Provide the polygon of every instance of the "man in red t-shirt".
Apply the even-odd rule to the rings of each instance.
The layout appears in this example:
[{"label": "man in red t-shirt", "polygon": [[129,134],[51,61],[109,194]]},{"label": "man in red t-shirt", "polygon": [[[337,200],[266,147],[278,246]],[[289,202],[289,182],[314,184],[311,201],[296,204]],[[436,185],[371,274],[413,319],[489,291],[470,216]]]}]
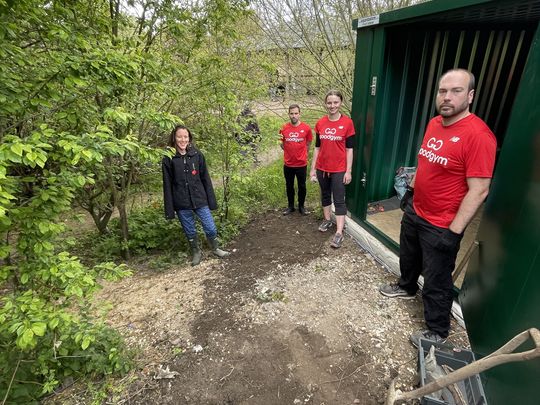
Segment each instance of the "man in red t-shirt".
[{"label": "man in red t-shirt", "polygon": [[295,198],[294,180],[296,176],[298,187],[298,209],[301,215],[305,215],[306,213],[304,205],[306,196],[306,182],[308,151],[312,141],[312,131],[309,125],[300,121],[300,107],[296,104],[291,104],[288,109],[289,113],[290,122],[284,124],[279,132],[281,136],[281,146],[284,152],[284,175],[286,182],[286,191],[288,202],[288,207],[282,214],[287,215],[295,211],[294,199]]},{"label": "man in red t-shirt", "polygon": [[452,275],[461,240],[466,227],[487,196],[494,167],[497,144],[495,136],[483,121],[468,110],[474,95],[474,76],[469,71],[462,69],[453,69],[443,74],[439,82],[436,104],[439,114],[429,122],[418,155],[418,164],[416,174],[401,203],[404,213],[401,226],[400,243],[400,268],[401,276],[398,283],[380,286],[380,292],[387,297],[414,298],[418,288],[417,282],[421,272],[424,277],[422,297],[424,305],[424,316],[427,329],[412,334],[410,340],[417,347],[421,337],[443,343],[449,335],[451,309],[453,301],[453,286]]}]

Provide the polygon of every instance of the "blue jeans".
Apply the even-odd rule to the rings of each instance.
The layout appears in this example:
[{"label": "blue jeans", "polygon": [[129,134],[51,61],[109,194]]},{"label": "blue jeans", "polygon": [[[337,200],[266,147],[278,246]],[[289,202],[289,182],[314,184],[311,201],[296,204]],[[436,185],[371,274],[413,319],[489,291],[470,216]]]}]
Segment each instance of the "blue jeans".
[{"label": "blue jeans", "polygon": [[190,240],[194,239],[197,234],[194,213],[199,217],[205,234],[210,239],[214,239],[217,235],[217,230],[210,210],[208,206],[204,206],[196,209],[183,209],[177,211],[177,215],[180,221],[186,237]]}]

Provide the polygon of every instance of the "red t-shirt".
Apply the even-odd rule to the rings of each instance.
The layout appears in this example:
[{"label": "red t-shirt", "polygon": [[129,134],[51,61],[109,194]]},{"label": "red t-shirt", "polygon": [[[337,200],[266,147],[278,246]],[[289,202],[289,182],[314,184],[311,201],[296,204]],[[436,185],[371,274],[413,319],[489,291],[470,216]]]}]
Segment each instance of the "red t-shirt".
[{"label": "red t-shirt", "polygon": [[418,215],[437,227],[448,228],[454,218],[465,195],[468,191],[467,178],[475,177],[482,178],[491,178],[494,167],[497,143],[496,138],[486,124],[473,113],[449,126],[442,126],[442,116],[434,117],[428,124],[426,131],[418,156],[418,163],[414,186],[414,207]]},{"label": "red t-shirt", "polygon": [[315,132],[319,135],[320,143],[319,152],[316,164],[316,169],[332,173],[341,172],[345,172],[347,168],[346,153],[346,138],[356,135],[353,123],[351,119],[344,114],[336,121],[330,121],[326,115],[316,123]]},{"label": "red t-shirt", "polygon": [[282,135],[281,140],[283,144],[284,156],[284,165],[290,167],[302,167],[307,166],[307,160],[308,156],[307,143],[312,141],[313,137],[311,128],[308,124],[301,122],[296,126],[294,126],[289,122],[283,125],[279,133]]}]

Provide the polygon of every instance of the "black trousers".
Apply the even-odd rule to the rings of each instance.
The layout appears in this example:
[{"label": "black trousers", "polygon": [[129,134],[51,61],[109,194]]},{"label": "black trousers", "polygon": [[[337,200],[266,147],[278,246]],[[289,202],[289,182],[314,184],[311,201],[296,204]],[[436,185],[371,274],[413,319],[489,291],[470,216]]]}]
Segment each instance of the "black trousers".
[{"label": "black trousers", "polygon": [[290,167],[285,165],[283,170],[286,183],[286,191],[288,202],[288,207],[294,208],[295,194],[294,181],[296,176],[298,187],[298,206],[303,207],[305,202],[306,194],[306,184],[307,166],[299,167]]},{"label": "black trousers", "polygon": [[400,268],[401,276],[399,282],[399,286],[411,294],[417,293],[418,288],[417,282],[421,273],[424,277],[424,284],[422,294],[424,306],[424,316],[427,328],[443,337],[447,337],[450,329],[450,318],[453,299],[453,288],[452,273],[454,269],[459,246],[454,250],[450,251],[440,248],[438,243],[444,229],[433,225],[416,214],[411,201],[406,206],[401,223],[400,242]]},{"label": "black trousers", "polygon": [[331,205],[333,200],[336,215],[347,215],[347,210],[345,200],[345,186],[343,182],[345,172],[338,172],[334,173],[324,172],[318,169],[316,172],[321,192],[321,203],[323,207]]}]

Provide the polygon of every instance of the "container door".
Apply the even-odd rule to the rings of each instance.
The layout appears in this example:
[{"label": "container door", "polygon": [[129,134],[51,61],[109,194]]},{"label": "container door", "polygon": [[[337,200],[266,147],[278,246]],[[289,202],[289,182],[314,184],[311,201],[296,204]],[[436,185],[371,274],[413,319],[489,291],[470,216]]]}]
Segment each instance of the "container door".
[{"label": "container door", "polygon": [[356,57],[353,96],[353,103],[351,116],[354,122],[356,133],[356,144],[354,150],[353,175],[353,182],[347,189],[347,206],[353,217],[362,223],[366,215],[367,195],[366,191],[368,184],[367,178],[370,161],[374,130],[374,120],[380,72],[384,54],[384,30],[380,28],[374,28],[359,30],[357,38]]},{"label": "container door", "polygon": [[[472,349],[483,356],[495,350],[518,333],[532,327],[540,328],[540,92],[540,30],[537,30],[528,58],[513,108],[501,153],[479,231],[480,246],[472,257],[464,282],[460,298]],[[500,366],[484,373],[486,395],[490,405],[501,405],[510,404],[531,405],[540,403],[537,384],[540,380],[540,359],[530,361]],[[517,349],[524,350],[534,347],[529,345]]]}]

